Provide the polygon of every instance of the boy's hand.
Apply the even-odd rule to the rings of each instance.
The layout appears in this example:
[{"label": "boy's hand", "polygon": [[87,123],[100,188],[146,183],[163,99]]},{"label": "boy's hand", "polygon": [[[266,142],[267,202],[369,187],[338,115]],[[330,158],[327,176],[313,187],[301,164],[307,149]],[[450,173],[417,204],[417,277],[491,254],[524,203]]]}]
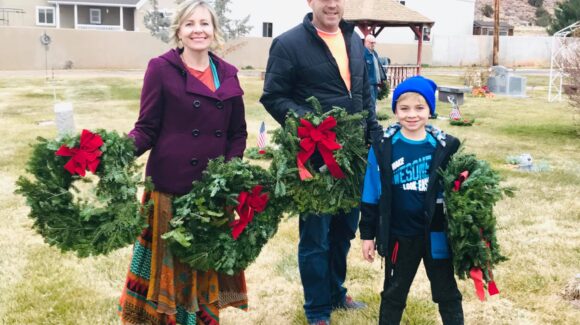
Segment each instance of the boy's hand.
[{"label": "boy's hand", "polygon": [[369,262],[373,262],[374,261],[375,253],[375,244],[374,240],[363,240],[362,247],[363,258]]}]

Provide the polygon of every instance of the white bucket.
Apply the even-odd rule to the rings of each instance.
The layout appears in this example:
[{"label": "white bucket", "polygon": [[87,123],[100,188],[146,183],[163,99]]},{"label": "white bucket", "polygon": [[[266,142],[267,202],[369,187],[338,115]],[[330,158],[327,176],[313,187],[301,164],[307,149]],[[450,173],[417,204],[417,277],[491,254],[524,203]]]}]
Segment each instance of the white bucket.
[{"label": "white bucket", "polygon": [[67,134],[73,134],[75,130],[74,120],[73,107],[72,103],[68,102],[61,102],[54,105],[55,118],[55,122],[57,129],[59,138]]}]

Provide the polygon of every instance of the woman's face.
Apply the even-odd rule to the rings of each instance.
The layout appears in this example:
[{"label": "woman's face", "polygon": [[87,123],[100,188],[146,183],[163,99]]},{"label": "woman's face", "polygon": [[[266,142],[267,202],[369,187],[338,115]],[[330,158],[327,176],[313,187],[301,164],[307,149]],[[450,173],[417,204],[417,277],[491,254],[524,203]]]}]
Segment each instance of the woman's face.
[{"label": "woman's face", "polygon": [[184,49],[194,51],[208,51],[214,39],[214,28],[210,12],[205,7],[197,7],[192,13],[192,14],[183,21],[179,27],[178,34],[179,39],[181,39]]}]

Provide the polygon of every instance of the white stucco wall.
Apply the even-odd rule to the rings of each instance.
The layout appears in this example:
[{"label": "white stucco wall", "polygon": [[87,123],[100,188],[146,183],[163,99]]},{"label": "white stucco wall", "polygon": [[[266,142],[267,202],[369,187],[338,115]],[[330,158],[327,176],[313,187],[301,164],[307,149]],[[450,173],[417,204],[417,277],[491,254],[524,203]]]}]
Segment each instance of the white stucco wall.
[{"label": "white stucco wall", "polygon": [[[452,66],[481,65],[491,65],[493,50],[493,36],[438,36],[432,43],[432,64],[436,66]],[[550,63],[552,41],[552,37],[535,37],[501,36],[499,46],[499,61],[501,65],[510,66],[546,66]]]},{"label": "white stucco wall", "polygon": [[248,36],[255,37],[262,37],[262,26],[263,22],[273,22],[273,37],[277,36],[289,29],[295,26],[302,21],[305,14],[311,11],[306,0],[271,0],[267,1],[261,0],[231,0],[229,9],[232,10],[229,17],[232,19],[241,19],[250,14],[249,24],[254,27]]},{"label": "white stucco wall", "polygon": [[[231,12],[229,16],[233,19],[240,19],[250,14],[249,24],[254,27],[248,36],[257,37],[262,37],[262,22],[273,22],[273,38],[301,22],[305,14],[311,11],[306,0],[273,0],[269,1],[257,0],[231,0],[230,5]],[[406,0],[406,6],[435,21],[431,34],[433,38],[440,35],[471,35],[473,28],[473,20],[475,0]],[[385,28],[379,36],[378,41],[382,43],[415,44],[414,35],[408,27],[399,28]]]},{"label": "white stucco wall", "polygon": [[[431,39],[433,40],[438,36],[461,35],[472,35],[475,0],[406,0],[405,6],[418,12],[435,22],[431,32]],[[378,41],[386,43],[416,43],[414,34],[409,27],[398,27],[396,28],[385,28],[379,36]]]}]

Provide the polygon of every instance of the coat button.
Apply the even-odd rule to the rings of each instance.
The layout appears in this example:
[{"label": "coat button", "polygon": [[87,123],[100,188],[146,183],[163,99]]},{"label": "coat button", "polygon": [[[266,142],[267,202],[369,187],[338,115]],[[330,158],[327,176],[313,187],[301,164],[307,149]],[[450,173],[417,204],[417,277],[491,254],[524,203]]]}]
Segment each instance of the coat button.
[{"label": "coat button", "polygon": [[217,101],[219,102],[215,102],[217,103],[215,104],[218,109],[223,109],[224,105],[222,101]]},{"label": "coat button", "polygon": [[194,100],[193,103],[193,107],[195,108],[199,108],[201,106],[201,102],[198,100]]},{"label": "coat button", "polygon": [[198,163],[198,159],[196,158],[194,158],[190,160],[190,164],[193,166],[196,166]]},{"label": "coat button", "polygon": [[196,129],[192,130],[192,135],[195,137],[199,136],[200,132],[200,131],[199,129]]},{"label": "coat button", "polygon": [[217,137],[221,137],[223,135],[223,131],[221,130],[216,130],[215,132],[215,136]]}]

